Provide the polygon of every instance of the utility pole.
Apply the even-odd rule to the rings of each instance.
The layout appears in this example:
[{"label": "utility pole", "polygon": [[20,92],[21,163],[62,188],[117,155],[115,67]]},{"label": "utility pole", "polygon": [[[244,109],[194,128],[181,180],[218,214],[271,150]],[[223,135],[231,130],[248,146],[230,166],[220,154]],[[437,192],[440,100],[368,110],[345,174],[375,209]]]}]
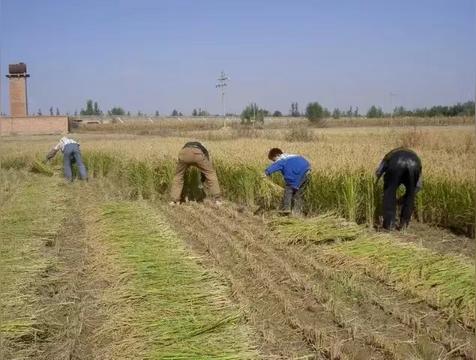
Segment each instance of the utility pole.
[{"label": "utility pole", "polygon": [[224,127],[226,124],[226,119],[225,100],[225,88],[228,84],[226,82],[230,80],[228,76],[222,71],[219,78],[217,79],[218,83],[216,84],[216,88],[220,89],[221,93],[222,109],[222,113],[224,120]]}]

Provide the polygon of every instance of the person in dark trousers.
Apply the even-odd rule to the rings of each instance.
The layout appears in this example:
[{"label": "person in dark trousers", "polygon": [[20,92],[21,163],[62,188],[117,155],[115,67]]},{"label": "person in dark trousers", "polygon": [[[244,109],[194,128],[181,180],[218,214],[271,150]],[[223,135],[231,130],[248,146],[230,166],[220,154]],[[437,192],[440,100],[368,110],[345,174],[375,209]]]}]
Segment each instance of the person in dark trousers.
[{"label": "person in dark trousers", "polygon": [[309,181],[311,168],[309,162],[303,157],[299,155],[285,154],[280,148],[271,148],[268,154],[268,159],[274,162],[267,168],[266,168],[264,176],[269,176],[278,171],[282,173],[285,183],[285,187],[283,197],[281,210],[283,214],[289,214],[293,211],[299,214],[302,213],[303,205],[303,193]]},{"label": "person in dark trousers", "polygon": [[79,175],[81,180],[88,180],[88,176],[86,168],[82,160],[81,156],[79,143],[72,139],[66,137],[62,137],[58,143],[50,150],[46,157],[46,161],[48,161],[55,157],[58,151],[62,151],[64,158],[64,177],[69,181],[73,181],[72,166],[73,163],[76,163],[79,171]]},{"label": "person in dark trousers", "polygon": [[[400,147],[393,150],[386,154],[380,164],[376,171],[377,182],[383,174],[384,176],[383,213],[383,228],[389,230],[395,229],[395,222],[397,201],[402,206],[400,216],[400,222],[399,229],[404,229],[409,225],[413,211],[415,198],[417,193],[422,188],[422,167],[421,160],[415,152],[406,148]],[[405,187],[405,193],[401,198],[397,200],[396,195],[397,189],[402,183]]]},{"label": "person in dark trousers", "polygon": [[187,142],[179,153],[175,176],[173,180],[170,194],[171,200],[170,205],[179,204],[184,182],[184,177],[185,173],[190,166],[194,166],[198,168],[201,174],[201,181],[205,183],[208,189],[209,194],[217,206],[221,204],[221,194],[218,179],[207,149],[199,142]]}]

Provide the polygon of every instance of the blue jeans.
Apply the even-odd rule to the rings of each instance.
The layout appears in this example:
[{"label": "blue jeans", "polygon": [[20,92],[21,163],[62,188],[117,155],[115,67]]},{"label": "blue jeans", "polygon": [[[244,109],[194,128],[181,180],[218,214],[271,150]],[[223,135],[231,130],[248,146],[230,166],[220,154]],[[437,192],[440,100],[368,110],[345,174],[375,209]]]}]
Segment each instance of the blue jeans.
[{"label": "blue jeans", "polygon": [[80,152],[79,145],[74,143],[70,143],[72,144],[67,144],[64,148],[64,177],[68,180],[73,181],[72,170],[72,165],[75,161],[78,167],[80,179],[87,180],[88,177],[86,168],[82,160]]}]

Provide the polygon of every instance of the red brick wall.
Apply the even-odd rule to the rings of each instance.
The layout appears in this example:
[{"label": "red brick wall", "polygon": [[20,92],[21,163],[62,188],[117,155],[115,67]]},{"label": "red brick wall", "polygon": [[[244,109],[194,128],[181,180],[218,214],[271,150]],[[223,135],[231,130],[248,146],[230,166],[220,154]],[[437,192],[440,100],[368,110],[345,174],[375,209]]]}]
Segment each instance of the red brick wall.
[{"label": "red brick wall", "polygon": [[0,135],[4,136],[7,135],[24,135],[47,134],[60,134],[68,132],[68,118],[63,116],[37,116],[35,117],[0,117]]},{"label": "red brick wall", "polygon": [[26,78],[27,77],[11,77],[9,78],[10,110],[11,116],[16,117],[23,117],[28,116],[27,109]]}]

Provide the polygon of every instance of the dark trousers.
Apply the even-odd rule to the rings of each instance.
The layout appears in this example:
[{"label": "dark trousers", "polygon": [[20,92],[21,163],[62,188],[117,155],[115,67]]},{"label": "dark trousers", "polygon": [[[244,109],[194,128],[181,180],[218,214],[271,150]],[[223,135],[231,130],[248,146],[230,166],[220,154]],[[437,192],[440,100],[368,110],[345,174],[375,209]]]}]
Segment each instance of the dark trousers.
[{"label": "dark trousers", "polygon": [[82,160],[80,150],[78,144],[71,143],[66,145],[63,152],[64,158],[64,177],[68,180],[73,181],[72,168],[72,164],[76,162],[77,168],[78,166],[79,175],[82,180],[87,180],[88,177],[86,168]]},{"label": "dark trousers", "polygon": [[417,191],[417,183],[420,176],[420,169],[416,166],[414,167],[398,167],[387,170],[384,176],[383,214],[383,227],[388,230],[395,228],[395,222],[397,202],[396,193],[398,188],[402,183],[405,187],[405,193],[402,198],[398,201],[402,206],[400,216],[400,227],[405,228],[409,223],[413,212],[415,199]]},{"label": "dark trousers", "polygon": [[304,200],[303,198],[304,192],[309,182],[309,174],[307,174],[303,182],[300,187],[296,190],[293,186],[286,185],[284,189],[284,193],[282,203],[282,212],[289,212],[293,211],[298,214],[301,214],[303,210]]}]

